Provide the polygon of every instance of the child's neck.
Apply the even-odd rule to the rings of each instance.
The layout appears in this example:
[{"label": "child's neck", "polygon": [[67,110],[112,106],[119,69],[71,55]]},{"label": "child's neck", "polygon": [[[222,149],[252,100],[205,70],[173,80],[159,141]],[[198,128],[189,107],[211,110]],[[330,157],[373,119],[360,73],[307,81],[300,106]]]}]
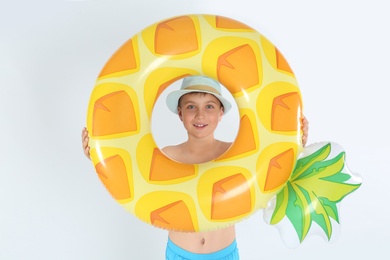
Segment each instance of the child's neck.
[{"label": "child's neck", "polygon": [[213,137],[215,136],[207,136],[209,137],[199,138],[189,137],[187,141],[185,142],[186,146],[186,148],[192,150],[196,151],[199,150],[202,152],[204,152],[215,147],[215,145],[219,143],[220,142]]}]

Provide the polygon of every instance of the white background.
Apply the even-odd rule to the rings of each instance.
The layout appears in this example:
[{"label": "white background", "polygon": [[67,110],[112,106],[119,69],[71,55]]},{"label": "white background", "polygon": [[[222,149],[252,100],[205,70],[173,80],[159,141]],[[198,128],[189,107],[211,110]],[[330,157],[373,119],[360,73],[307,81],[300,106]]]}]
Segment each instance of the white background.
[{"label": "white background", "polygon": [[107,60],[123,42],[147,26],[172,16],[191,13],[216,14],[239,20],[261,32],[281,50],[297,76],[303,97],[305,114],[310,122],[309,143],[331,140],[340,144],[346,149],[349,168],[363,177],[363,185],[341,203],[341,234],[334,243],[326,243],[319,237],[311,236],[297,249],[288,249],[280,238],[277,229],[264,223],[261,211],[237,224],[237,238],[242,259],[369,259],[377,255],[381,259],[389,259],[388,247],[390,241],[389,178],[389,96],[390,42],[389,38],[390,10],[386,1],[334,0],[321,1],[287,0],[264,1],[260,0],[152,0],[29,1],[1,1],[0,21],[0,259],[164,259],[166,232],[146,225],[127,212],[112,199],[99,181],[91,164],[82,153],[80,138],[81,129],[85,124],[87,107],[96,77]]}]

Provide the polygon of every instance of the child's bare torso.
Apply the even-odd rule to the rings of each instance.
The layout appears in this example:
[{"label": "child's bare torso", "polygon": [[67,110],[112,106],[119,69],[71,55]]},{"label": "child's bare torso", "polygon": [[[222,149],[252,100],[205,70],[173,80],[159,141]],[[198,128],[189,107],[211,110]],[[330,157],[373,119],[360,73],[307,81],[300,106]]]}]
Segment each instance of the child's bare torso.
[{"label": "child's bare torso", "polygon": [[208,232],[191,233],[170,231],[169,236],[170,240],[178,246],[188,251],[195,253],[208,253],[215,252],[227,247],[234,241],[235,237],[235,226],[229,226],[229,227]]},{"label": "child's bare torso", "polygon": [[[173,243],[186,250],[195,253],[209,253],[218,251],[229,246],[235,240],[235,230],[234,226],[229,226],[229,227],[208,232],[203,232],[195,233],[171,231],[169,233],[169,237]],[[189,164],[197,164],[210,161],[220,156],[227,151],[231,144],[229,143],[216,140],[204,142],[197,140],[196,143],[190,141],[174,146],[168,146],[162,149],[162,150],[167,156],[176,161]]]}]

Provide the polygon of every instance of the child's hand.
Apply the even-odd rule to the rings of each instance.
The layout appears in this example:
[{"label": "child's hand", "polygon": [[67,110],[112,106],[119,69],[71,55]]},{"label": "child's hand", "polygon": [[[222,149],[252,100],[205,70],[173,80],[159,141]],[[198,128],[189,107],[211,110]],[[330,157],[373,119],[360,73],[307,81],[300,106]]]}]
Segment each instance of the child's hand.
[{"label": "child's hand", "polygon": [[303,133],[302,138],[302,143],[303,147],[306,145],[308,138],[309,123],[306,117],[304,116],[301,118],[302,124],[301,128]]},{"label": "child's hand", "polygon": [[82,129],[82,133],[81,137],[82,141],[82,147],[85,155],[89,160],[90,158],[90,147],[88,145],[89,141],[88,132],[86,128],[85,127]]}]

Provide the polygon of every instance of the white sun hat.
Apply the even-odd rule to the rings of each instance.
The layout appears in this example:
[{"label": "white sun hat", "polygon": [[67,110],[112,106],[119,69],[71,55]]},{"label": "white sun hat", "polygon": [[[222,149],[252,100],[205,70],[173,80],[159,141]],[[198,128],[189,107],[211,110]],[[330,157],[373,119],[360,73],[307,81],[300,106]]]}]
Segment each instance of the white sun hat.
[{"label": "white sun hat", "polygon": [[215,80],[211,78],[204,76],[189,76],[184,78],[180,89],[172,92],[167,95],[166,102],[168,107],[173,113],[178,114],[178,102],[181,96],[193,92],[201,92],[210,94],[214,95],[218,99],[219,99],[222,104],[224,108],[224,115],[228,112],[232,106],[230,102],[222,96],[221,91],[221,87],[219,83]]}]

